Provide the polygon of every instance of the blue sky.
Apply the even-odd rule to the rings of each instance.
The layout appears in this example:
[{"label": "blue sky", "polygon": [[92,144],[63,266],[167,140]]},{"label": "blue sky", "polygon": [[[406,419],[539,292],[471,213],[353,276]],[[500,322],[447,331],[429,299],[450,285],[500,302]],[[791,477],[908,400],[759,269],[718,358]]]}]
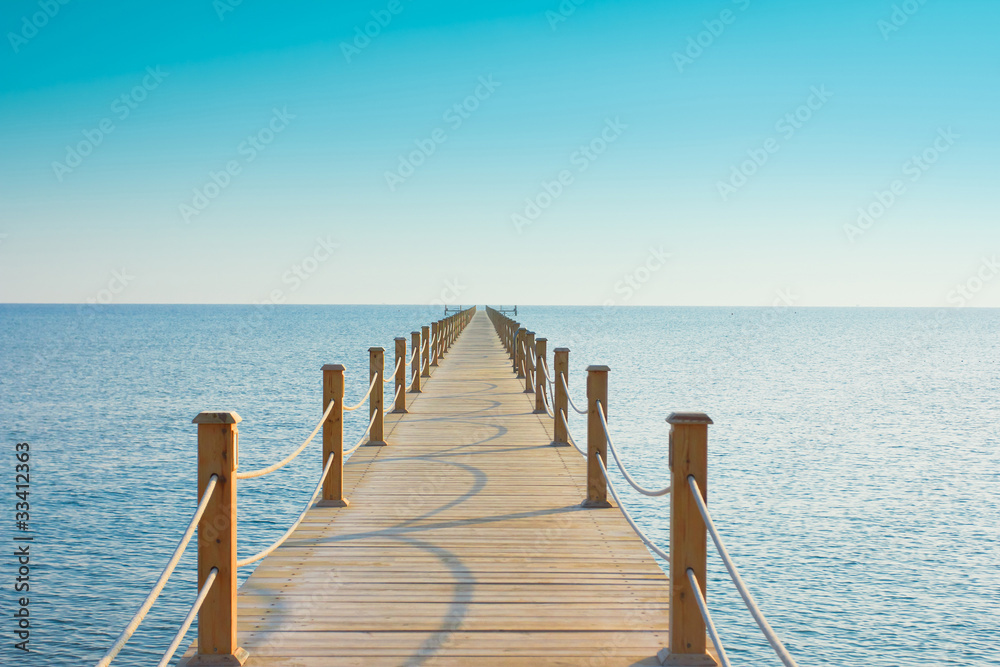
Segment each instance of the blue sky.
[{"label": "blue sky", "polygon": [[1000,4],[983,0],[846,0],[836,3],[747,0],[700,2],[519,1],[467,3],[414,0],[328,3],[209,0],[145,3],[17,0],[0,8],[0,132],[0,302],[351,303],[494,303],[660,305],[768,305],[781,300],[803,306],[1000,306],[1000,233],[995,206],[1000,107]]}]

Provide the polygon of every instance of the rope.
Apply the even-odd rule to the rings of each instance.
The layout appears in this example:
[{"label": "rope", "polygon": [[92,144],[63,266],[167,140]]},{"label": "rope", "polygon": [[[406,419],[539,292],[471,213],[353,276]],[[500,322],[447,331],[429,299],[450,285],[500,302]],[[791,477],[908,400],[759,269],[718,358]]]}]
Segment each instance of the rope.
[{"label": "rope", "polygon": [[207,484],[201,500],[195,513],[173,554],[154,586],[134,616],[112,646],[97,664],[97,667],[108,667],[140,625],[162,591],[184,552],[200,520],[217,485],[219,479],[217,475],[212,475]]},{"label": "rope", "polygon": [[695,598],[704,620],[710,637],[723,667],[732,667],[712,619],[698,581],[693,569],[689,568],[686,571],[689,582],[695,594]]},{"label": "rope", "polygon": [[316,488],[309,501],[303,511],[292,525],[278,540],[265,550],[255,555],[242,560],[237,560],[236,565],[237,568],[243,567],[249,565],[265,558],[282,545],[300,524],[315,501],[330,470],[335,457],[332,452],[328,459]]},{"label": "rope", "polygon": [[418,351],[418,349],[417,348],[413,348],[410,356],[407,362],[407,366],[408,365],[412,364],[414,358]]},{"label": "rope", "polygon": [[568,401],[573,410],[579,414],[587,414],[588,410],[584,409],[584,410],[579,409],[573,401],[566,383],[565,376],[561,375],[560,374],[559,378],[563,388],[565,390]]},{"label": "rope", "polygon": [[532,365],[536,365],[537,360],[537,356],[534,350],[529,347],[523,339],[521,345],[522,349],[527,357],[529,354],[532,364]]},{"label": "rope", "polygon": [[330,402],[319,422],[312,432],[299,448],[283,460],[268,467],[244,473],[237,472],[236,476],[237,480],[257,478],[270,474],[283,467],[300,455],[310,443],[317,434],[327,419],[334,405],[334,400]]},{"label": "rope", "polygon": [[218,569],[213,567],[210,571],[193,605],[186,616],[182,625],[165,653],[156,667],[167,667],[179,647],[191,625],[195,619],[208,593],[218,574]]},{"label": "rope", "polygon": [[748,590],[723,544],[702,497],[699,486],[694,476],[690,474],[688,481],[697,505],[719,554],[744,602],[759,627],[778,656],[786,667],[796,667],[798,666],[767,621]]},{"label": "rope", "polygon": [[369,433],[374,422],[380,411],[376,410],[373,414],[367,427],[361,436],[358,442],[351,449],[344,452],[344,456],[345,458],[356,451],[363,443],[365,439],[365,436]]},{"label": "rope", "polygon": [[[638,484],[630,475],[622,463],[619,457],[613,441],[610,435],[604,413],[603,409],[597,409],[608,446],[619,469],[626,480],[635,490],[644,495],[652,497],[657,497],[665,495],[670,492],[671,488],[669,485],[661,489],[655,490],[648,489]],[[600,405],[600,401],[596,402]]]},{"label": "rope", "polygon": [[401,356],[397,361],[396,365],[392,373],[388,377],[388,379],[383,379],[383,383],[386,384],[393,382],[396,374],[399,370],[401,366],[403,359]]},{"label": "rope", "polygon": [[607,484],[607,486],[616,504],[634,531],[652,552],[669,562],[669,555],[653,543],[638,526],[620,501],[616,491],[605,466],[603,459],[595,453],[597,459]]},{"label": "rope", "polygon": [[349,407],[346,406],[342,409],[346,412],[352,411],[357,409],[363,405],[368,398],[372,392],[376,384],[377,376],[372,378],[369,388],[360,401],[356,405]]},{"label": "rope", "polygon": [[547,365],[547,361],[544,361],[541,367],[543,375],[550,388],[554,393],[554,382],[551,378]]},{"label": "rope", "polygon": [[395,405],[398,400],[400,393],[403,389],[403,385],[401,384],[397,389],[393,399],[393,405]]},{"label": "rope", "polygon": [[[566,431],[567,439],[573,446],[578,452],[586,458],[587,456],[587,451],[583,449],[576,443],[569,430],[567,425]],[[562,415],[565,425],[566,423],[566,411],[561,409],[560,414]]]},{"label": "rope", "polygon": [[554,419],[555,417],[553,410],[550,407],[547,388],[543,385],[541,394],[543,399],[543,405],[549,417]]}]

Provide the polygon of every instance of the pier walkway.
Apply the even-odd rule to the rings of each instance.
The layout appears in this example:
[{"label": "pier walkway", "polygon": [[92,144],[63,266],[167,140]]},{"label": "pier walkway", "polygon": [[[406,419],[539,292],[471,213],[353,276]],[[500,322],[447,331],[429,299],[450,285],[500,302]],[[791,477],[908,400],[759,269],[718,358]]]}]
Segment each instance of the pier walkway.
[{"label": "pier walkway", "polygon": [[658,664],[655,654],[667,644],[668,580],[617,509],[583,509],[580,504],[586,496],[586,463],[573,447],[552,447],[551,421],[533,413],[535,399],[513,375],[510,360],[488,318],[479,312],[402,416],[387,416],[384,447],[360,447],[345,464],[344,485],[349,507],[314,507],[288,541],[260,564],[238,593],[238,644],[251,655],[246,667],[354,665],[500,666]]},{"label": "pier walkway", "polygon": [[[396,338],[388,376],[384,347],[369,347],[368,389],[354,406],[345,399],[345,366],[322,365],[322,414],[313,432],[284,459],[257,470],[239,469],[239,414],[231,411],[204,411],[193,420],[197,426],[199,503],[172,556],[136,614],[96,666],[109,667],[156,602],[197,530],[198,594],[157,667],[169,667],[196,618],[198,637],[181,659],[181,666],[242,665],[249,667],[501,667],[614,667],[654,665],[731,667],[707,604],[707,545],[709,536],[750,614],[785,667],[798,667],[748,591],[716,528],[707,504],[708,416],[699,412],[672,412],[662,487],[646,488],[628,473],[608,428],[608,366],[586,366],[586,398],[575,402],[569,394],[569,349],[555,348],[549,368],[546,342],[509,317],[510,309],[460,309],[410,335]],[[237,486],[279,471],[305,451],[321,431],[322,471],[307,505],[279,539],[255,555],[237,558]],[[671,526],[667,551],[648,536],[619,503],[613,479],[631,485],[638,493],[670,500],[662,511]],[[363,406],[368,408],[368,425],[355,445],[344,447],[344,419]],[[584,415],[586,429],[574,438],[569,429],[569,410]],[[236,570],[256,564],[256,569],[238,590]],[[389,406],[384,401],[390,385],[395,390]],[[654,558],[654,554],[667,564],[669,577]]]}]

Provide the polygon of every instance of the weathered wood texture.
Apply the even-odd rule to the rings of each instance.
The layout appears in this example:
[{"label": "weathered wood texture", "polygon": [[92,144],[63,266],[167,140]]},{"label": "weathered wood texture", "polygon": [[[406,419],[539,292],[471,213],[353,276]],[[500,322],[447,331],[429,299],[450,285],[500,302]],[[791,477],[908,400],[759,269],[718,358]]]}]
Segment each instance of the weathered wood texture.
[{"label": "weathered wood texture", "polygon": [[345,465],[345,494],[352,502],[347,508],[313,508],[290,540],[262,563],[239,591],[239,644],[251,653],[246,667],[394,666],[399,665],[454,666],[657,665],[656,652],[667,645],[669,587],[667,578],[615,507],[584,510],[580,504],[587,496],[587,465],[574,448],[552,446],[551,419],[534,413],[533,399],[519,382],[486,314],[478,313],[419,394],[408,393],[408,413],[386,415],[386,447],[361,447]]}]

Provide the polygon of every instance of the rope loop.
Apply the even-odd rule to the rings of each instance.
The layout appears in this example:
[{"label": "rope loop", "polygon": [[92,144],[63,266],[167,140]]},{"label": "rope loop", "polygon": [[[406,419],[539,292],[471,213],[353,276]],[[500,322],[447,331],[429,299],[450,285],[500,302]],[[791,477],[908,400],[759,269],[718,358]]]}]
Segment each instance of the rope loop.
[{"label": "rope loop", "polygon": [[330,401],[319,422],[315,428],[302,444],[294,452],[284,459],[270,466],[256,470],[247,472],[237,472],[236,476],[237,480],[257,478],[270,474],[282,468],[299,456],[312,441],[328,418],[331,411],[334,405],[334,401]]},{"label": "rope loop", "polygon": [[302,512],[289,529],[275,542],[271,546],[255,555],[241,560],[236,560],[236,567],[238,568],[255,563],[263,559],[272,553],[286,541],[301,523],[308,511],[313,505],[332,466],[335,456],[331,453],[323,470],[316,488]]},{"label": "rope loop", "polygon": [[174,552],[154,586],[136,613],[111,647],[97,664],[97,667],[108,667],[138,628],[164,588],[190,541],[201,518],[204,513],[218,483],[219,477],[213,474],[209,479],[197,509],[194,514]]},{"label": "rope loop", "polygon": [[[668,494],[671,490],[671,486],[669,485],[661,489],[649,489],[639,485],[629,473],[622,463],[618,454],[617,449],[609,432],[607,422],[602,408],[597,410],[609,450],[612,454],[614,460],[623,476],[626,480],[635,490],[644,495],[651,497],[659,497]],[[600,401],[596,401],[599,408],[602,407]]]},{"label": "rope loop", "polygon": [[365,402],[371,394],[375,386],[377,380],[377,376],[374,376],[365,394],[356,405],[349,407],[346,406],[342,409],[346,412],[353,411],[361,407]]},{"label": "rope loop", "polygon": [[690,474],[687,479],[695,501],[705,523],[707,529],[734,584],[758,626],[779,658],[786,667],[797,667],[796,663],[767,621],[739,574],[735,565],[727,551],[715,526],[701,493],[700,488],[694,476]]},{"label": "rope loop", "polygon": [[581,414],[587,414],[589,410],[585,409],[580,409],[573,401],[568,388],[566,381],[565,376],[560,374],[559,379],[566,394],[567,399],[569,404],[576,413]]}]

